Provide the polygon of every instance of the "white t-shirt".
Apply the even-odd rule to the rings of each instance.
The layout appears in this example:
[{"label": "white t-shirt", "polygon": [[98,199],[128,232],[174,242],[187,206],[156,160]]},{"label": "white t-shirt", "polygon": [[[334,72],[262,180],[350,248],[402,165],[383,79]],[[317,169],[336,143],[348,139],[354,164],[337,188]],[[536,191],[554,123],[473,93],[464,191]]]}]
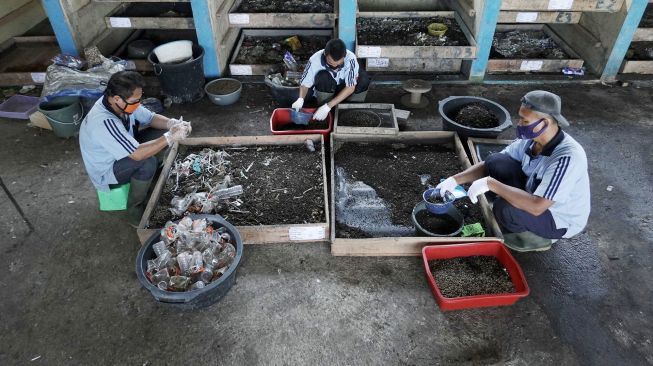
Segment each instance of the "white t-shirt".
[{"label": "white t-shirt", "polygon": [[355,86],[357,83],[359,71],[359,66],[355,54],[347,49],[343,66],[337,71],[329,68],[324,54],[324,50],[320,50],[311,56],[306,66],[301,79],[301,85],[310,88],[314,85],[315,77],[320,70],[327,70],[334,80],[339,84],[344,81],[345,85],[348,87]]}]

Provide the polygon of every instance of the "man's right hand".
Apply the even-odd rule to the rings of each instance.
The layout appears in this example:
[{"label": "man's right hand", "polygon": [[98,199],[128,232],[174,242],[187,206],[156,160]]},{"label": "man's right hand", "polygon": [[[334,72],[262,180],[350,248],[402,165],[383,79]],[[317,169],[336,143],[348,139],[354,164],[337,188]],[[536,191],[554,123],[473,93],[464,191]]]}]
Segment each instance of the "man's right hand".
[{"label": "man's right hand", "polygon": [[441,196],[444,197],[444,195],[448,192],[453,193],[458,184],[454,178],[452,177],[448,177],[448,178],[441,182],[436,186],[436,190],[439,190]]},{"label": "man's right hand", "polygon": [[184,139],[189,135],[191,128],[189,122],[183,122],[176,125],[172,126],[170,130],[163,134],[169,146],[172,146],[174,143]]},{"label": "man's right hand", "polygon": [[299,98],[292,104],[292,108],[297,111],[299,111],[303,106],[304,102],[304,98]]}]

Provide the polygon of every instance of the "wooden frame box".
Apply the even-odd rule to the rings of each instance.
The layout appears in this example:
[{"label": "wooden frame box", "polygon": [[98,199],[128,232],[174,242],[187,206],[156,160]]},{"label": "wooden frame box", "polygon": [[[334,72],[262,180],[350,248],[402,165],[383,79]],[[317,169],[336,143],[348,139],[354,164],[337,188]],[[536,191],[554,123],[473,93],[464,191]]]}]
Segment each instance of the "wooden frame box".
[{"label": "wooden frame box", "polygon": [[559,37],[555,33],[548,25],[540,24],[532,24],[524,25],[521,24],[517,25],[497,25],[495,34],[501,31],[518,30],[538,30],[542,31],[552,38],[556,44],[566,52],[571,57],[566,59],[489,59],[487,69],[487,73],[510,73],[531,72],[554,73],[560,73],[563,67],[580,68],[584,65],[584,60],[575,52]]},{"label": "wooden frame box", "polygon": [[506,10],[521,11],[525,10],[540,11],[551,11],[555,10],[560,11],[602,12],[617,12],[620,10],[624,0],[584,0],[562,1],[557,2],[549,0],[502,0],[501,6],[501,10]]},{"label": "wooden frame box", "polygon": [[623,64],[620,73],[640,74],[653,74],[653,60],[625,60]]},{"label": "wooden frame box", "polygon": [[[119,6],[104,19],[108,28],[122,28],[145,29],[195,29],[194,22],[192,15],[189,17],[168,17],[146,16],[138,16],[120,15],[129,10],[129,9],[133,4],[125,3]],[[156,5],[151,5],[151,7],[156,7]],[[186,5],[190,8],[190,4]]]},{"label": "wooden frame box", "polygon": [[461,71],[462,59],[413,59],[391,58],[366,58],[366,71],[383,72],[423,72],[443,74],[449,73],[454,74],[459,74]]},{"label": "wooden frame box", "polygon": [[496,152],[500,152],[506,146],[507,146],[513,142],[513,140],[490,139],[469,137],[467,143],[472,160],[472,164],[477,164],[483,160],[479,153],[478,149],[479,145],[496,145],[497,147]]},{"label": "wooden frame box", "polygon": [[366,45],[359,43],[357,34],[356,41],[356,55],[360,58],[388,58],[421,59],[435,58],[442,59],[475,59],[477,51],[476,41],[465,24],[456,12],[452,11],[447,11],[443,12],[359,12],[358,18],[412,18],[421,17],[425,18],[434,17],[438,17],[453,18],[464,34],[469,44],[466,46],[426,46],[376,45]]},{"label": "wooden frame box", "polygon": [[[398,132],[398,124],[395,112],[394,104],[372,103],[354,103],[350,104],[346,103],[342,103],[337,106],[335,114],[334,125],[334,133],[343,134],[356,134],[379,135],[396,135]],[[390,112],[392,123],[392,127],[363,127],[345,126],[339,125],[339,115],[342,110],[350,110],[352,109],[372,109],[386,111]]]},{"label": "wooden frame box", "polygon": [[230,9],[229,14],[229,24],[233,27],[258,28],[286,28],[290,27],[295,28],[305,27],[310,28],[333,28],[335,25],[336,15],[338,11],[338,2],[334,0],[334,13],[286,13],[282,12],[274,13],[237,13],[236,11],[242,2],[242,0],[236,0]]},{"label": "wooden frame box", "polygon": [[[639,27],[636,31],[633,37],[632,42],[648,41],[653,41],[653,27]],[[653,12],[653,1],[649,0],[649,3],[647,7],[645,12],[645,16],[649,16],[649,13]]]},{"label": "wooden frame box", "polygon": [[0,47],[0,86],[8,86],[38,84],[44,84],[47,68],[51,63],[51,59],[61,52],[54,36],[36,36],[34,37],[14,37],[4,42]]},{"label": "wooden frame box", "polygon": [[430,132],[401,132],[395,136],[339,134],[335,133],[331,135],[331,191],[333,195],[331,202],[331,236],[332,240],[331,251],[334,256],[417,256],[421,255],[421,250],[425,245],[436,244],[447,244],[467,242],[494,241],[502,241],[503,236],[489,206],[488,202],[484,196],[478,197],[489,234],[495,236],[470,238],[464,237],[391,237],[352,239],[336,238],[335,187],[335,171],[336,167],[335,154],[342,144],[348,142],[360,142],[386,144],[391,143],[400,143],[410,145],[425,144],[450,146],[456,152],[464,169],[471,166],[458,135],[454,132],[428,131]]},{"label": "wooden frame box", "polygon": [[[181,145],[190,146],[234,147],[251,146],[273,146],[304,145],[307,139],[321,144],[321,153],[323,176],[325,222],[317,223],[303,224],[266,225],[254,226],[236,226],[245,244],[264,244],[298,242],[329,242],[330,226],[329,221],[330,217],[327,190],[327,180],[325,162],[325,151],[323,135],[285,135],[283,136],[248,136],[226,137],[207,137],[189,138],[180,142]],[[137,234],[142,245],[154,232],[158,232],[162,228],[149,228],[149,219],[156,206],[172,166],[177,156],[179,144],[174,144],[165,162],[162,172],[157,181],[137,230]],[[301,230],[324,232],[323,239],[291,240],[290,235],[291,231],[301,236]]]},{"label": "wooden frame box", "polygon": [[581,12],[559,11],[537,11],[533,12],[511,11],[501,11],[499,18],[498,23],[546,23],[569,24],[574,24],[579,22],[582,14]]},{"label": "wooden frame box", "polygon": [[246,36],[263,37],[279,37],[284,36],[289,37],[294,35],[303,36],[318,36],[333,37],[333,31],[329,29],[276,29],[272,30],[268,29],[243,29],[241,33],[231,58],[229,69],[231,75],[265,75],[272,69],[279,66],[278,64],[237,64],[236,60],[242,44]]}]

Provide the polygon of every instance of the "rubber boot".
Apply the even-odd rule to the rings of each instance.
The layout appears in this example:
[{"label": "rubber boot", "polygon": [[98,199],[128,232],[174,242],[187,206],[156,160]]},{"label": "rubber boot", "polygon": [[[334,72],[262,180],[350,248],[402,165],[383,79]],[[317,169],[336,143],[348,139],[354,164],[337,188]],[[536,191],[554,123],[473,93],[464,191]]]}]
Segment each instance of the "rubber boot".
[{"label": "rubber boot", "polygon": [[316,91],[316,97],[318,102],[318,106],[320,106],[329,101],[333,98],[334,94],[335,93],[331,93]]},{"label": "rubber boot", "polygon": [[132,178],[130,182],[130,189],[127,204],[127,217],[129,224],[135,228],[137,228],[144,212],[146,199],[148,194],[148,192],[152,179],[146,181],[134,179]]},{"label": "rubber boot", "polygon": [[368,91],[366,89],[365,91],[358,93],[353,94],[346,99],[346,101],[351,102],[358,102],[360,103],[365,102],[365,101],[367,94]]},{"label": "rubber boot", "polygon": [[513,250],[521,252],[538,251],[545,251],[550,249],[555,240],[544,238],[537,235],[531,232],[526,231],[521,233],[512,233],[504,234],[504,242],[506,246]]}]

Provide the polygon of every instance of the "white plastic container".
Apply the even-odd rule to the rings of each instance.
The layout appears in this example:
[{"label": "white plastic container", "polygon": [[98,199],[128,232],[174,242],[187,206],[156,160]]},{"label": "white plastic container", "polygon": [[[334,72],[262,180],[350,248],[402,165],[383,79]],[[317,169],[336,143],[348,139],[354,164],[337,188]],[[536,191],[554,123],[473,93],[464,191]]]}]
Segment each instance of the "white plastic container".
[{"label": "white plastic container", "polygon": [[192,41],[186,40],[180,40],[163,44],[155,48],[153,51],[157,58],[160,63],[166,64],[173,63],[177,63],[185,61],[192,57]]}]

